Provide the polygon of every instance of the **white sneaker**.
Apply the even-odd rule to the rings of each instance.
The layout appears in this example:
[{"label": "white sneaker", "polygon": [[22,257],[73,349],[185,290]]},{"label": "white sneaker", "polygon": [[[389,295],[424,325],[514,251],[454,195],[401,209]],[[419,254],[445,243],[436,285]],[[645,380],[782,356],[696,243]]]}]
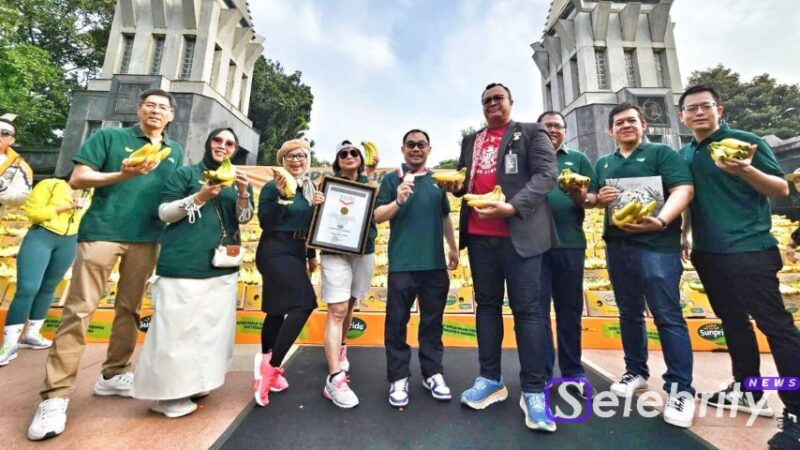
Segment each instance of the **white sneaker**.
[{"label": "white sneaker", "polygon": [[666,407],[663,414],[664,421],[672,425],[679,427],[688,428],[692,425],[695,411],[695,404],[693,398],[689,394],[683,393],[668,398]]},{"label": "white sneaker", "polygon": [[27,332],[23,337],[19,343],[19,348],[34,349],[46,349],[52,346],[52,341],[45,338],[40,334],[32,335],[27,335]]},{"label": "white sneaker", "polygon": [[169,418],[176,418],[188,415],[194,412],[198,409],[198,405],[193,402],[188,398],[182,398],[184,399],[170,400],[162,400],[154,401],[151,405],[150,410],[154,412],[162,414]]},{"label": "white sneaker", "polygon": [[646,389],[648,386],[646,379],[640,375],[626,372],[618,382],[613,383],[610,387],[610,391],[620,397],[626,398],[633,396],[636,390],[642,389]]},{"label": "white sneaker", "polygon": [[323,392],[324,396],[329,399],[337,406],[341,408],[351,408],[357,406],[359,402],[358,398],[354,392],[349,388],[349,377],[347,377],[344,371],[340,371],[336,376],[332,378],[328,375]]},{"label": "white sneaker", "polygon": [[36,441],[54,437],[60,434],[64,431],[67,417],[67,411],[69,399],[60,397],[55,397],[43,401],[38,405],[37,409],[27,433],[28,440]]},{"label": "white sneaker", "polygon": [[390,405],[396,407],[403,407],[409,404],[409,396],[408,389],[409,391],[408,377],[392,382],[390,386],[389,399]]},{"label": "white sneaker", "polygon": [[434,399],[441,400],[451,400],[451,391],[445,382],[442,374],[438,373],[422,381],[423,386],[430,391]]},{"label": "white sneaker", "polygon": [[18,345],[7,343],[0,346],[0,367],[8,365],[11,361],[17,358],[18,354]]},{"label": "white sneaker", "polygon": [[347,345],[342,345],[340,349],[339,356],[339,369],[345,372],[349,372],[350,366],[349,361],[347,357]]},{"label": "white sneaker", "polygon": [[94,395],[99,396],[111,396],[115,395],[123,397],[132,397],[132,387],[134,375],[132,372],[127,372],[115,376],[109,379],[105,379],[101,373],[94,387]]}]

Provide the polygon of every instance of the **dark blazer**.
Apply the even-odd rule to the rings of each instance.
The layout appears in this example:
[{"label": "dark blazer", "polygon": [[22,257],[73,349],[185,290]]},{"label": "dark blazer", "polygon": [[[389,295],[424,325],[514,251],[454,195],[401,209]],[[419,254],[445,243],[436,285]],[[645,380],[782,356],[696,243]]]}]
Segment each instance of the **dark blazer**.
[{"label": "dark blazer", "polygon": [[[546,129],[538,123],[523,123],[511,121],[502,139],[498,153],[497,182],[501,187],[507,201],[515,207],[518,213],[507,218],[508,230],[516,252],[523,257],[530,257],[542,254],[558,243],[558,238],[547,195],[557,184],[557,164],[556,155]],[[463,138],[458,168],[467,167],[467,173],[463,190],[454,195],[463,196],[470,182],[474,142],[479,132]],[[460,218],[460,248],[465,248],[468,240],[468,222],[469,208],[462,199]],[[505,156],[512,152],[517,154],[518,170],[516,174],[505,174]]]}]

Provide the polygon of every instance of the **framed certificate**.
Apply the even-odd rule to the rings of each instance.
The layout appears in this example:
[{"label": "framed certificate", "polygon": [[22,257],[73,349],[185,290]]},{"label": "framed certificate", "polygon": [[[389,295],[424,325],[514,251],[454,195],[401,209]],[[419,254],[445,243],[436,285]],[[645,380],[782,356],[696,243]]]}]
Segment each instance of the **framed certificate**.
[{"label": "framed certificate", "polygon": [[377,187],[338,178],[324,177],[320,189],[325,197],[325,202],[315,207],[307,241],[307,246],[327,251],[344,254],[363,255],[365,250],[377,192]]}]

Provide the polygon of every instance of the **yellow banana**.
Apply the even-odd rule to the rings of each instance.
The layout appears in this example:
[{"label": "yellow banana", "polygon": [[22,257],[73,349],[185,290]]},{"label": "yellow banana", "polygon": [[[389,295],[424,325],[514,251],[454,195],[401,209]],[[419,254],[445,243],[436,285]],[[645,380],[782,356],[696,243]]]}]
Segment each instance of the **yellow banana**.
[{"label": "yellow banana", "polygon": [[586,186],[590,183],[590,178],[579,174],[574,172],[571,169],[567,168],[562,170],[557,179],[559,185],[562,189],[567,190],[572,189],[576,187],[581,187]]},{"label": "yellow banana", "polygon": [[285,181],[285,187],[282,193],[283,196],[290,199],[294,198],[298,187],[295,177],[290,174],[287,170],[282,167],[273,167],[273,173],[276,179],[280,178]]},{"label": "yellow banana", "polygon": [[235,168],[230,161],[226,156],[223,160],[217,170],[207,170],[202,173],[205,179],[215,183],[221,183],[226,186],[230,186],[234,183],[236,176],[236,172]]},{"label": "yellow banana", "polygon": [[373,142],[369,141],[362,141],[362,145],[365,151],[365,160],[364,162],[366,166],[371,166],[375,165],[375,157],[378,156],[378,148]]},{"label": "yellow banana", "polygon": [[637,203],[639,202],[633,201],[623,207],[618,210],[613,214],[612,219],[617,221],[621,221],[627,216],[631,214],[636,208]]},{"label": "yellow banana", "polygon": [[457,171],[435,172],[432,176],[433,180],[437,182],[457,182],[464,183],[466,176],[466,168],[462,168],[461,170]]},{"label": "yellow banana", "polygon": [[467,207],[478,208],[483,208],[495,202],[505,202],[505,197],[500,186],[496,185],[493,190],[488,193],[479,195],[473,194],[468,194],[463,197],[467,202]]},{"label": "yellow banana", "polygon": [[701,281],[699,280],[691,280],[687,285],[688,289],[694,290],[701,293],[705,293],[706,292],[704,287]]},{"label": "yellow banana", "polygon": [[654,212],[657,207],[657,202],[654,200],[643,206],[636,216],[635,223],[639,223],[644,217],[648,216]]},{"label": "yellow banana", "polygon": [[147,161],[149,157],[158,154],[161,148],[161,143],[153,144],[151,143],[147,143],[134,152],[129,155],[127,159],[128,165],[135,166],[139,165]]},{"label": "yellow banana", "polygon": [[743,141],[731,138],[727,138],[720,141],[710,143],[708,146],[712,159],[715,161],[723,160],[727,158],[742,160],[747,158],[750,153],[750,144]]}]

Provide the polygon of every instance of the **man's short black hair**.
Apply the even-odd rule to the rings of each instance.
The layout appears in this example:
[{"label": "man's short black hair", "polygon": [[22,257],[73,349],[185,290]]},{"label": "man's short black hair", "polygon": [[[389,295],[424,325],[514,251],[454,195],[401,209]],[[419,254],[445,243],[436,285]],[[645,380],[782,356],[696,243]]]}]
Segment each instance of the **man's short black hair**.
[{"label": "man's short black hair", "polygon": [[502,87],[506,92],[510,102],[512,99],[512,95],[509,88],[504,85],[501,83],[489,83],[485,88],[481,95],[481,100],[483,100],[483,96],[485,92],[492,88],[497,87]]},{"label": "man's short black hair", "polygon": [[608,118],[608,127],[609,129],[613,128],[614,116],[622,112],[632,109],[636,111],[641,122],[644,123],[646,122],[645,116],[642,108],[629,102],[624,102],[614,107],[609,113]]},{"label": "man's short black hair", "polygon": [[404,146],[408,135],[409,135],[413,133],[420,133],[424,135],[428,143],[429,146],[430,144],[430,139],[428,133],[422,130],[418,129],[412,129],[405,133],[402,142]]},{"label": "man's short black hair", "polygon": [[537,123],[541,123],[543,118],[550,115],[555,115],[560,117],[564,123],[566,129],[566,121],[564,117],[560,112],[554,110],[550,110],[542,113],[537,119]]},{"label": "man's short black hair", "polygon": [[704,92],[709,92],[718,106],[720,105],[720,97],[718,92],[712,86],[701,84],[693,85],[686,89],[679,99],[679,109],[682,111],[685,99],[689,95]]},{"label": "man's short black hair", "polygon": [[141,105],[146,99],[146,98],[152,95],[163,97],[168,99],[171,108],[175,109],[176,103],[174,97],[170,93],[165,90],[157,88],[152,88],[154,89],[149,89],[142,92],[139,97]]}]

